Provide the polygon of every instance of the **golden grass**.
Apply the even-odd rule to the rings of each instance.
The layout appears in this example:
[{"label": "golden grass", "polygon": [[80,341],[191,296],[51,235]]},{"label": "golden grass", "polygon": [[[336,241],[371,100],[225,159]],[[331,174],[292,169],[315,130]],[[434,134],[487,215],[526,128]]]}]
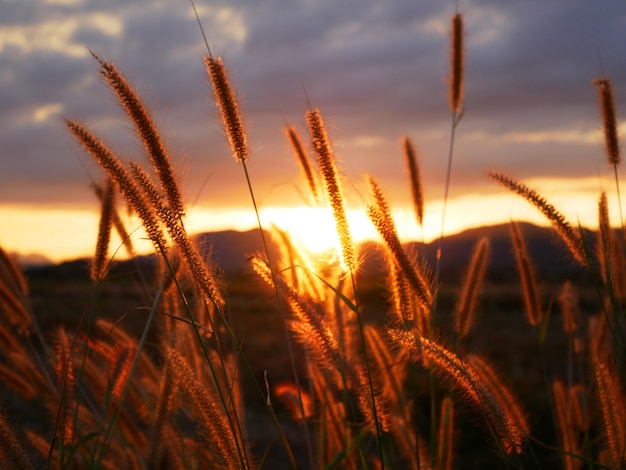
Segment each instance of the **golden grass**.
[{"label": "golden grass", "polygon": [[[379,233],[385,262],[381,291],[387,298],[388,320],[366,318],[356,252],[349,229],[340,173],[320,110],[308,110],[305,115],[318,169],[310,167],[303,143],[293,126],[285,130],[315,204],[319,204],[317,181],[321,181],[337,226],[343,261],[351,276],[310,258],[285,232],[274,231],[283,256],[270,264],[269,255],[250,254],[250,264],[261,285],[273,288],[287,336],[300,346],[295,379],[272,383],[272,373],[256,376],[253,366],[265,352],[247,348],[257,332],[238,338],[238,311],[224,290],[210,256],[203,255],[185,229],[185,203],[169,155],[148,110],[117,67],[96,57],[103,75],[132,122],[151,163],[122,162],[87,126],[66,120],[68,130],[101,167],[108,182],[105,188],[95,188],[101,203],[101,223],[91,270],[94,306],[107,277],[109,235],[114,226],[131,254],[132,242],[113,203],[117,191],[140,220],[154,246],[160,267],[154,279],[143,280],[142,295],[150,291],[149,316],[140,339],[124,330],[124,321],[114,322],[87,313],[75,330],[58,326],[50,336],[41,332],[31,306],[27,281],[10,257],[0,250],[0,380],[9,400],[37,407],[45,416],[36,427],[16,425],[0,413],[0,458],[19,469],[45,465],[50,468],[274,468],[278,457],[264,458],[278,447],[291,468],[454,468],[467,457],[463,452],[478,427],[492,438],[489,464],[530,468],[544,456],[563,461],[565,468],[578,468],[582,462],[619,469],[624,465],[625,433],[623,310],[625,262],[623,240],[613,234],[608,216],[608,196],[601,194],[599,204],[600,233],[594,251],[556,208],[533,189],[501,173],[489,172],[490,178],[524,198],[544,214],[568,248],[573,259],[596,275],[596,260],[601,268],[595,287],[603,310],[585,319],[574,283],[564,283],[558,301],[569,350],[566,382],[544,362],[545,388],[528,399],[509,386],[512,375],[473,350],[473,338],[485,334],[479,327],[469,335],[488,264],[490,243],[486,237],[478,241],[459,292],[455,292],[454,326],[437,321],[444,307],[437,306],[438,275],[434,286],[428,264],[399,241],[390,205],[376,179],[367,177],[372,201],[366,211]],[[239,106],[222,61],[209,53],[205,63],[233,155],[244,167],[249,153]],[[543,325],[537,344],[542,362],[545,343],[551,340],[548,312],[543,316],[540,292],[519,226],[511,222],[511,238],[521,279],[522,306],[531,326]],[[450,99],[455,128],[462,113],[464,56],[463,19],[457,12],[452,20]],[[615,168],[620,161],[614,101],[608,79],[598,81],[609,163]],[[417,223],[423,225],[424,199],[414,146],[407,136],[402,140]],[[266,417],[261,425],[272,444],[257,445],[249,431],[260,413]],[[552,415],[555,443],[532,425]],[[296,454],[305,434],[309,460]],[[9,410],[12,419],[19,418],[19,410]],[[525,410],[540,401],[544,408]],[[497,354],[523,354],[506,349]],[[481,417],[468,423],[467,414]]]},{"label": "golden grass", "polygon": [[451,63],[450,94],[450,107],[455,112],[459,112],[462,107],[464,76],[464,55],[463,18],[461,14],[457,13],[452,17]]},{"label": "golden grass", "polygon": [[340,241],[342,258],[347,270],[352,272],[356,271],[356,258],[347,220],[343,195],[333,152],[323,119],[319,110],[315,109],[306,112],[306,118],[313,146],[324,185],[326,194],[333,212]]},{"label": "golden grass", "polygon": [[524,297],[524,303],[528,321],[531,326],[536,326],[541,324],[543,316],[538,289],[533,266],[527,252],[526,245],[520,229],[515,222],[511,221],[510,225],[511,229],[511,234],[518,271],[520,275]]},{"label": "golden grass", "polygon": [[608,161],[610,165],[618,165],[621,159],[620,150],[617,121],[617,117],[611,82],[609,79],[605,78],[594,79],[593,83],[598,89],[601,113]]}]

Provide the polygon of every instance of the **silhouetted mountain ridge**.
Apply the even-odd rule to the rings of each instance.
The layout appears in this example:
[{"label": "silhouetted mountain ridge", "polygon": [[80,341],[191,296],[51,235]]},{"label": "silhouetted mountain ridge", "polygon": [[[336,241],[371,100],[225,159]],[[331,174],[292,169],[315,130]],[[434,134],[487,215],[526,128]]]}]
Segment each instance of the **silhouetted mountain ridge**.
[{"label": "silhouetted mountain ridge", "polygon": [[[509,223],[470,229],[444,237],[442,247],[441,278],[452,282],[461,278],[471,257],[474,246],[483,237],[489,237],[491,250],[487,276],[493,280],[512,281],[518,277],[515,259],[511,241]],[[545,280],[577,279],[584,275],[585,270],[573,261],[562,241],[551,228],[538,226],[528,223],[518,223],[524,237],[530,258],[541,278]],[[203,253],[210,255],[217,270],[226,274],[240,272],[247,269],[247,260],[253,253],[264,252],[259,229],[236,231],[232,230],[197,234],[193,238]],[[30,275],[68,278],[85,276],[88,272],[89,260],[81,259],[55,265],[31,267],[26,270]],[[383,250],[377,242],[364,242],[359,249],[364,275],[381,275],[385,266]],[[137,269],[152,271],[155,265],[153,254],[132,260],[117,262],[111,272],[111,276],[119,276]],[[407,251],[427,260],[431,268],[435,267],[438,240],[428,243],[410,242],[406,244]],[[266,236],[272,255],[277,259],[279,248],[270,236]],[[585,240],[595,242],[595,233],[585,229]]]}]

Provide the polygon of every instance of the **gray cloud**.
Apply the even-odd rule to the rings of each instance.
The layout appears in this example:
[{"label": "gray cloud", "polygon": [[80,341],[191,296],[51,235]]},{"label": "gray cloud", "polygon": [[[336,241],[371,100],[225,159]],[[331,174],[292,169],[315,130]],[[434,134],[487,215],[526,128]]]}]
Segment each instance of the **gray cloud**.
[{"label": "gray cloud", "polygon": [[[429,197],[440,197],[447,149],[450,114],[447,104],[448,32],[452,7],[439,2],[398,0],[334,1],[278,0],[255,2],[241,1],[198,2],[201,18],[214,53],[223,56],[240,97],[253,151],[250,163],[261,196],[267,203],[294,199],[293,186],[300,176],[281,131],[284,124],[294,122],[304,131],[305,92],[326,117],[346,174],[352,177],[371,171],[393,193],[404,194],[394,182],[405,178],[398,141],[408,133],[419,148]],[[116,63],[136,87],[153,113],[184,176],[188,198],[194,198],[203,186],[202,197],[211,203],[236,204],[247,197],[238,167],[231,158],[210,95],[209,83],[202,61],[204,45],[190,6],[177,2],[131,1],[83,1],[74,6],[15,1],[5,4],[0,21],[0,176],[0,201],[55,203],[83,201],[90,204],[89,180],[80,163],[94,176],[97,170],[65,133],[59,115],[83,120],[122,155],[141,159],[141,148],[112,95],[97,75],[97,66],[87,53],[88,48]],[[524,142],[512,137],[515,133],[591,131],[599,127],[596,92],[590,81],[601,73],[597,50],[601,54],[604,68],[614,81],[618,110],[624,109],[626,73],[622,50],[626,37],[626,11],[620,1],[510,2],[477,0],[460,3],[466,22],[467,52],[466,113],[460,126],[453,178],[456,193],[481,189],[485,185],[484,170],[492,167],[520,176],[588,176],[602,170],[602,147],[598,144],[546,138],[541,142]]]}]

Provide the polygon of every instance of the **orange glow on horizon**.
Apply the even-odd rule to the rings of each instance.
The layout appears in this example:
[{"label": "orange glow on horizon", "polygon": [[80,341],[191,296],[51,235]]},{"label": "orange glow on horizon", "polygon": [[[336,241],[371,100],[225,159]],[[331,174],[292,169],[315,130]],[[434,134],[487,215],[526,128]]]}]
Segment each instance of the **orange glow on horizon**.
[{"label": "orange glow on horizon", "polygon": [[[0,220],[4,229],[0,232],[0,244],[5,250],[22,254],[40,254],[55,262],[92,256],[95,245],[99,217],[96,210],[78,210],[9,205],[0,208]],[[541,213],[521,198],[503,189],[499,193],[485,195],[469,194],[449,201],[444,234],[449,235],[474,227],[506,223],[510,220],[525,221],[546,226],[547,222]],[[313,253],[321,253],[338,247],[338,239],[330,209],[317,207],[298,206],[294,207],[266,207],[261,209],[261,218],[264,229],[271,230],[272,225],[287,231],[298,243]],[[600,182],[596,177],[582,180],[539,179],[523,181],[543,195],[576,227],[579,223],[591,229],[597,227],[597,205],[600,192]],[[210,209],[199,206],[189,210],[186,226],[189,233],[229,230],[245,231],[256,228],[257,224],[253,209],[239,208]],[[434,201],[426,205],[423,233],[416,223],[411,206],[394,206],[393,215],[401,241],[431,241],[440,237],[442,201]],[[347,213],[352,237],[355,242],[380,239],[375,229],[367,217],[365,207],[348,209]],[[127,230],[132,234],[137,253],[151,253],[152,247],[135,218],[127,222]],[[619,214],[614,185],[603,188],[609,197],[610,216],[614,226],[619,226]],[[111,247],[112,253],[122,245],[116,236]],[[124,250],[119,249],[119,257],[125,256]]]}]

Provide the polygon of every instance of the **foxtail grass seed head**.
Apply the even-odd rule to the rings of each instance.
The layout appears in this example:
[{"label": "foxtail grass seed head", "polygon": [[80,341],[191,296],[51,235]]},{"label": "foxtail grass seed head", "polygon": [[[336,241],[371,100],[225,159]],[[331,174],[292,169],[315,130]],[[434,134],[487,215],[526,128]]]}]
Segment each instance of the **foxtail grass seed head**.
[{"label": "foxtail grass seed head", "polygon": [[514,397],[485,362],[474,356],[463,359],[437,342],[420,336],[414,332],[395,330],[389,330],[391,339],[409,351],[413,361],[421,360],[425,364],[432,368],[435,374],[452,383],[466,400],[473,405],[480,411],[487,421],[505,454],[521,453],[524,438],[529,434],[529,426]]},{"label": "foxtail grass seed head", "polygon": [[463,31],[463,16],[457,12],[452,19],[451,69],[450,90],[450,103],[451,109],[455,112],[460,111],[462,107],[464,72],[464,54]]},{"label": "foxtail grass seed head", "polygon": [[[130,236],[116,206],[114,204],[112,214],[112,220],[113,226],[118,234],[130,258],[134,258],[135,254],[134,247]],[[101,203],[104,199],[105,195],[105,188],[95,183],[93,186],[95,192]]]},{"label": "foxtail grass seed head", "polygon": [[607,365],[596,360],[595,363],[595,375],[597,391],[601,407],[605,433],[609,448],[611,459],[612,468],[624,468],[625,460],[626,456],[625,451],[626,439],[626,414],[624,402],[624,396],[618,381],[620,375],[610,370]]},{"label": "foxtail grass seed head", "polygon": [[571,454],[579,454],[576,443],[577,439],[575,434],[577,432],[573,426],[573,417],[570,409],[567,408],[570,401],[566,387],[560,380],[555,380],[552,385],[553,402],[554,402],[556,418],[562,447],[565,452],[563,457],[564,461],[564,468],[568,470],[577,468],[576,464],[576,460]]},{"label": "foxtail grass seed head", "polygon": [[235,93],[232,88],[224,65],[221,59],[217,57],[207,56],[205,59],[205,65],[211,81],[216,100],[235,160],[241,162],[245,162],[248,157],[248,150],[246,134]]},{"label": "foxtail grass seed head", "polygon": [[367,211],[370,219],[383,239],[388,253],[404,276],[416,295],[422,307],[426,311],[430,312],[433,300],[431,285],[427,277],[422,271],[420,267],[415,265],[411,260],[402,245],[398,237],[395,227],[385,213],[385,211],[378,206],[368,206]]},{"label": "foxtail grass seed head", "polygon": [[410,184],[415,212],[417,221],[420,226],[423,226],[424,208],[424,201],[420,171],[414,146],[409,138],[405,136],[402,141],[402,145],[409,174]]},{"label": "foxtail grass seed head", "polygon": [[35,467],[27,451],[23,444],[16,436],[12,426],[3,411],[0,414],[0,454],[3,458],[4,464],[6,464],[7,468],[34,469]]},{"label": "foxtail grass seed head", "polygon": [[584,248],[582,236],[572,228],[571,224],[566,220],[565,216],[561,213],[551,204],[547,200],[534,190],[510,177],[498,172],[488,171],[487,175],[492,179],[525,199],[543,214],[550,222],[569,250],[574,259],[584,266],[587,266],[587,257]]},{"label": "foxtail grass seed head", "polygon": [[141,139],[152,164],[157,174],[162,187],[166,195],[168,203],[173,211],[181,218],[185,213],[183,199],[165,145],[149,112],[135,91],[126,79],[118,70],[115,65],[107,62],[92,54],[101,66],[101,73],[111,88],[115,93],[136,129],[137,133]]},{"label": "foxtail grass seed head", "polygon": [[106,184],[101,202],[101,212],[95,253],[91,264],[90,275],[93,282],[103,279],[106,274],[108,261],[108,255],[115,202],[114,184],[109,177]]},{"label": "foxtail grass seed head", "polygon": [[510,225],[512,242],[523,289],[525,309],[528,321],[531,326],[536,326],[540,324],[542,320],[542,313],[537,284],[532,264],[528,255],[525,242],[519,226],[515,222],[511,221]]},{"label": "foxtail grass seed head", "polygon": [[478,295],[486,272],[486,268],[489,260],[490,243],[488,238],[484,237],[477,244],[474,250],[466,276],[464,280],[461,297],[457,306],[456,315],[456,328],[460,338],[467,336],[474,322],[476,309],[478,302]]},{"label": "foxtail grass seed head", "polygon": [[570,281],[566,281],[563,285],[558,296],[558,300],[563,318],[563,326],[564,330],[567,334],[572,335],[581,327],[581,314],[578,305],[578,301],[576,292]]},{"label": "foxtail grass seed head", "polygon": [[621,159],[620,152],[617,117],[611,82],[609,79],[605,78],[594,79],[593,84],[598,88],[600,104],[607,155],[609,164],[615,166],[619,164]]},{"label": "foxtail grass seed head", "polygon": [[156,214],[144,196],[142,190],[135,182],[128,171],[113,152],[98,138],[84,126],[71,120],[66,120],[67,128],[77,140],[107,173],[117,186],[120,192],[138,215],[157,251],[167,251],[167,244],[158,222]]},{"label": "foxtail grass seed head", "polygon": [[306,116],[307,123],[318,162],[318,165],[323,178],[326,192],[328,198],[333,212],[342,250],[342,261],[348,271],[356,271],[356,257],[354,251],[352,238],[350,234],[345,209],[344,201],[339,177],[332,149],[321,114],[318,109],[307,111]]},{"label": "foxtail grass seed head", "polygon": [[288,126],[285,130],[286,134],[302,172],[307,182],[312,195],[315,201],[318,202],[317,186],[313,172],[309,163],[309,159],[306,153],[300,137],[295,126]]}]

